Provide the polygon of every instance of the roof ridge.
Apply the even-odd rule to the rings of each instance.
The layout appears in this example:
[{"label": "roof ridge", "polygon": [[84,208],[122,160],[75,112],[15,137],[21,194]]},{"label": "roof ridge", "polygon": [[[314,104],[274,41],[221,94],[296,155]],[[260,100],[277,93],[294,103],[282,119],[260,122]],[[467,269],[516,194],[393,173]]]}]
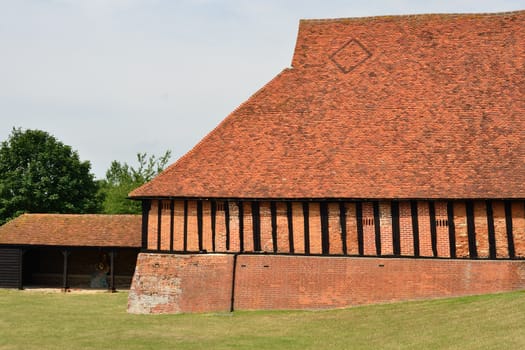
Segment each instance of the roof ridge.
[{"label": "roof ridge", "polygon": [[300,19],[300,23],[311,22],[319,23],[328,22],[335,22],[358,21],[374,19],[411,19],[415,19],[421,17],[490,17],[514,15],[518,15],[522,14],[525,15],[525,8],[524,10],[520,10],[497,12],[483,12],[475,13],[477,12],[456,13],[458,12],[450,13],[424,13],[389,15],[364,16],[352,17],[319,18],[308,18]]}]

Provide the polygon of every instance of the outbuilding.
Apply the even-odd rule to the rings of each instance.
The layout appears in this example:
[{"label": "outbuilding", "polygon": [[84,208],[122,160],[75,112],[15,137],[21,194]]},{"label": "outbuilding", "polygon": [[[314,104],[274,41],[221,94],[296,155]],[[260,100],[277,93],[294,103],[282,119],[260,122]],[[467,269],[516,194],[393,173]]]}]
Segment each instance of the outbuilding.
[{"label": "outbuilding", "polygon": [[67,290],[71,288],[89,288],[114,290],[118,288],[129,288],[136,263],[136,259],[141,247],[140,230],[141,221],[140,216],[134,215],[61,214],[24,214],[0,227],[0,287],[11,288],[39,287],[60,288]]}]

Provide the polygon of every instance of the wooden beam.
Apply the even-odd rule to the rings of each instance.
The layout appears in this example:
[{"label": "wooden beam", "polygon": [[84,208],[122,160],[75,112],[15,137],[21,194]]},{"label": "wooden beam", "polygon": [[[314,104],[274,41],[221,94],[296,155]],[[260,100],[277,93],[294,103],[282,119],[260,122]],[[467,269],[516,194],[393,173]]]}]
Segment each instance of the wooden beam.
[{"label": "wooden beam", "polygon": [[399,202],[395,201],[392,201],[391,204],[392,229],[393,253],[393,254],[397,256],[401,255],[400,229],[400,219]]},{"label": "wooden beam", "polygon": [[431,239],[431,245],[434,258],[438,256],[437,245],[437,231],[436,222],[435,205],[434,201],[430,201],[428,202],[429,210],[430,227]]},{"label": "wooden beam", "polygon": [[450,257],[452,258],[456,258],[456,241],[455,232],[454,211],[454,203],[450,201],[448,202],[447,203],[447,210],[449,229],[449,239]]},{"label": "wooden beam", "polygon": [[62,290],[65,292],[67,292],[69,288],[68,279],[68,258],[71,252],[69,250],[65,249],[63,251],[62,249],[63,259],[63,279]]},{"label": "wooden beam", "polygon": [[418,209],[418,205],[417,201],[412,201],[410,202],[411,206],[411,212],[413,239],[413,244],[414,254],[415,258],[420,256],[419,237]]},{"label": "wooden beam", "polygon": [[158,216],[157,221],[157,250],[160,251],[161,249],[161,234],[162,214],[162,201],[160,198],[158,201],[158,208],[157,212]]},{"label": "wooden beam", "polygon": [[381,239],[380,224],[379,203],[380,202],[375,201],[374,200],[373,205],[374,225],[375,235],[376,255],[379,256],[381,255]]},{"label": "wooden beam", "polygon": [[116,291],[115,284],[115,271],[114,273],[115,266],[114,262],[115,254],[116,254],[113,248],[109,253],[110,257],[110,278],[109,291],[113,293],[114,292]]},{"label": "wooden beam", "polygon": [[356,202],[356,222],[357,230],[358,250],[358,254],[362,256],[363,254],[364,256],[364,250],[363,229],[363,221],[362,206],[362,202]]},{"label": "wooden beam", "polygon": [[310,254],[310,241],[309,220],[309,204],[308,202],[304,202],[302,203],[304,222],[304,247],[305,253],[306,255]]},{"label": "wooden beam", "polygon": [[470,258],[478,258],[476,243],[475,221],[474,218],[474,206],[472,201],[466,201],[467,226],[468,238],[469,254]]},{"label": "wooden beam", "polygon": [[272,243],[273,251],[275,254],[278,250],[277,235],[277,207],[276,202],[272,201],[270,204],[271,216],[272,239]]},{"label": "wooden beam", "polygon": [[147,249],[148,235],[148,225],[149,213],[151,206],[151,200],[142,200],[141,204],[142,208],[142,249]]},{"label": "wooden beam", "polygon": [[254,251],[261,251],[261,238],[260,211],[260,207],[259,202],[255,201],[254,200],[251,204],[252,210],[252,225],[253,239]]}]

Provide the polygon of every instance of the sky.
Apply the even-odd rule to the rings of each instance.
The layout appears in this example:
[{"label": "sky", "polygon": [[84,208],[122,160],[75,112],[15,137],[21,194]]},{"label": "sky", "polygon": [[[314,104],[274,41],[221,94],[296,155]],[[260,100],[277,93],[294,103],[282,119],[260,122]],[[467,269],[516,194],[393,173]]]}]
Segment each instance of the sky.
[{"label": "sky", "polygon": [[300,18],[335,18],[427,13],[471,13],[525,10],[525,0],[395,0],[363,1],[347,0],[126,0],[0,0],[0,141],[7,140],[13,128],[44,130],[77,151],[81,160],[90,161],[95,178],[102,179],[113,160],[135,166],[138,152],[158,156],[171,149],[173,162],[186,153],[232,111],[281,71],[290,66]]}]

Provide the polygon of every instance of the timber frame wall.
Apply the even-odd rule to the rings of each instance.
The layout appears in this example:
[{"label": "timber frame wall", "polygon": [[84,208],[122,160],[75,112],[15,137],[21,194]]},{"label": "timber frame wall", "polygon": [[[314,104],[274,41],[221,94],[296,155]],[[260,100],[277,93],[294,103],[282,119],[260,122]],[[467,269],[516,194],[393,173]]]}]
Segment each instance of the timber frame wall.
[{"label": "timber frame wall", "polygon": [[161,253],[253,253],[308,255],[392,257],[468,258],[473,259],[520,259],[525,257],[525,200],[406,200],[395,201],[383,200],[375,201],[285,200],[281,201],[247,200],[144,199],[142,203],[143,212],[142,247],[144,252]]}]

